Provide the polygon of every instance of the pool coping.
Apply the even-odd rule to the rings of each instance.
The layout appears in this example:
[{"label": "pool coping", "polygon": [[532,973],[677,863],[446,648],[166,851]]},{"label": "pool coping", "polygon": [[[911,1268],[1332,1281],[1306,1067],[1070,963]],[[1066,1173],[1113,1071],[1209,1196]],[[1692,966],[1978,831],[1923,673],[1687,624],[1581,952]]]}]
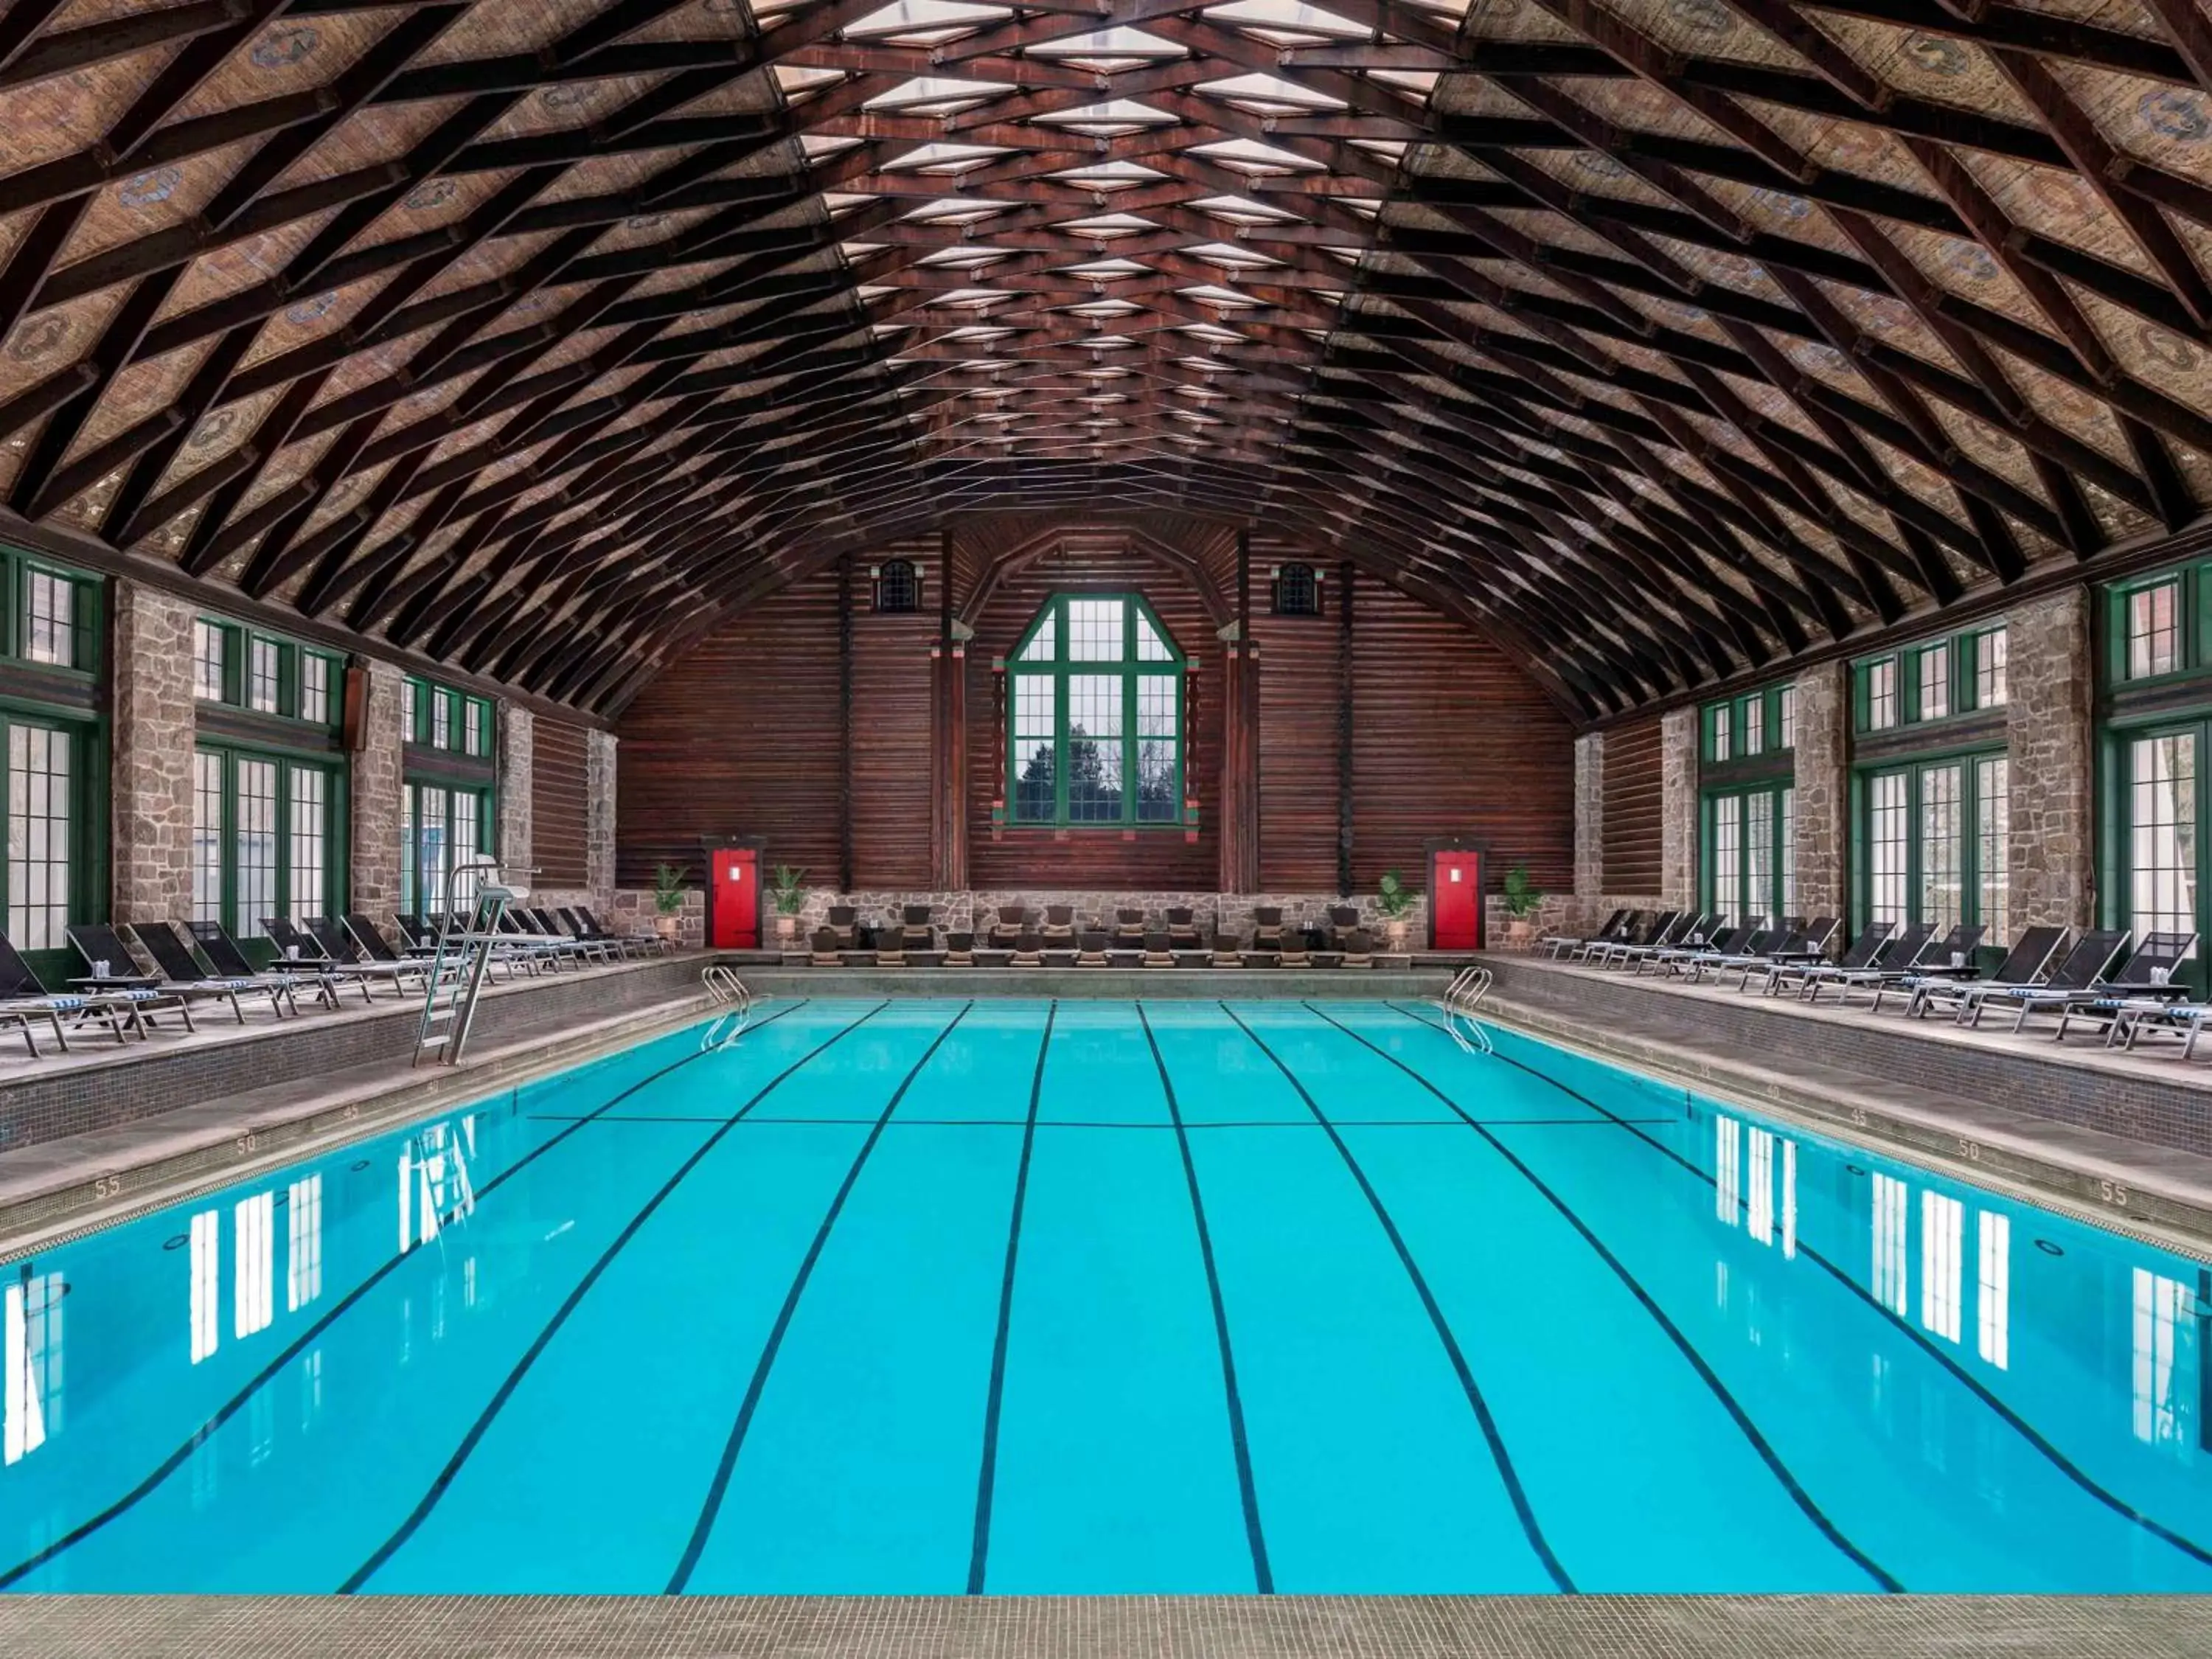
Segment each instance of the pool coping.
[{"label": "pool coping", "polygon": [[0,1264],[9,1263],[308,1157],[338,1150],[404,1124],[567,1069],[697,1022],[720,1006],[702,993],[483,1048],[456,1066],[398,1069],[380,1060],[332,1074],[313,1084],[283,1083],[0,1153]]},{"label": "pool coping", "polygon": [[1726,1104],[1900,1154],[1917,1164],[2089,1225],[2203,1261],[2212,1261],[2212,1159],[1984,1103],[1917,1091],[1910,1102],[1887,1091],[1879,1077],[1763,1057],[1756,1062],[1611,1025],[1595,1026],[1552,1009],[1521,1002],[1502,989],[1480,1006],[1480,1018],[1608,1064],[1630,1066]]},{"label": "pool coping", "polygon": [[2204,1602],[2191,1596],[1564,1596],[582,1597],[323,1597],[29,1596],[7,1599],[0,1622],[0,1655],[40,1659],[108,1659],[118,1653],[235,1659],[447,1659],[600,1658],[711,1659],[1955,1659],[1962,1654],[2005,1655],[2005,1659],[2203,1659]]}]

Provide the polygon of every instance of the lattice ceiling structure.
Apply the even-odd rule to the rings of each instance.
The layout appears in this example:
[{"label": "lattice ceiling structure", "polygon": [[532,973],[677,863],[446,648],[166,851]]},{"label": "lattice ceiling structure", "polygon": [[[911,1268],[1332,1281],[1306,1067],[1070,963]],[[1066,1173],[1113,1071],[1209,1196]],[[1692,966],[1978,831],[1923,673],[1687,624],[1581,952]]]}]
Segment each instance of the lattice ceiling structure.
[{"label": "lattice ceiling structure", "polygon": [[976,512],[1190,513],[1294,532],[1477,624],[1589,715],[1676,693],[2197,519],[2212,495],[2212,22],[2192,0],[15,0],[0,16],[0,489],[12,514],[589,709],[617,709],[668,653],[730,608],[880,538]]}]

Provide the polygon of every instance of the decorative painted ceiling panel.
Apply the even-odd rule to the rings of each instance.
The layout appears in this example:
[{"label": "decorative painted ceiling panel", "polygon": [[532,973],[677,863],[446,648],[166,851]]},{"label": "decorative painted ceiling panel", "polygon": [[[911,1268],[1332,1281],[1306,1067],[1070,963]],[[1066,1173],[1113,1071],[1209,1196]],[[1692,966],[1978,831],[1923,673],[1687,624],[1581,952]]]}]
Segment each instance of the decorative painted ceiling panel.
[{"label": "decorative painted ceiling panel", "polygon": [[1761,666],[1974,589],[2181,527],[2212,500],[2212,20],[2191,0],[17,0],[0,11],[0,489],[9,511],[586,708],[612,709],[719,614],[872,541],[993,514],[1185,515],[1297,534],[1486,630],[1581,713],[1598,714]]}]

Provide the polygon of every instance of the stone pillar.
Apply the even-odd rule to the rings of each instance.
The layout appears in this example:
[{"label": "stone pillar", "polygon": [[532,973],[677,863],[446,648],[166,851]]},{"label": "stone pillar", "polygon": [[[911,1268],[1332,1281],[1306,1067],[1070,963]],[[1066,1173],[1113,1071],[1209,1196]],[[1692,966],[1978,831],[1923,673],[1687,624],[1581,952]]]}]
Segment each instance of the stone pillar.
[{"label": "stone pillar", "polygon": [[1577,925],[1596,926],[1604,920],[1603,814],[1604,735],[1600,732],[1580,735],[1575,741],[1574,914]]},{"label": "stone pillar", "polygon": [[498,708],[497,785],[497,852],[509,878],[535,886],[534,878],[526,873],[533,866],[534,784],[534,718],[529,711],[503,702]]},{"label": "stone pillar", "polygon": [[2034,924],[2086,927],[2094,923],[2094,679],[2089,592],[2079,586],[2021,605],[2005,616],[2008,646],[2007,727],[2009,756],[2008,925],[2013,933]]},{"label": "stone pillar", "polygon": [[[352,759],[350,786],[350,882],[353,907],[381,923],[399,903],[404,745],[403,706],[404,672],[395,665],[358,658],[355,664],[364,672],[367,691],[359,743]],[[416,908],[435,908],[436,901],[422,900]]]},{"label": "stone pillar", "polygon": [[586,734],[587,812],[586,879],[595,904],[611,907],[616,879],[617,768],[617,739],[613,732],[592,728]]},{"label": "stone pillar", "polygon": [[1849,737],[1850,720],[1848,664],[1839,660],[1814,665],[1802,672],[1795,684],[1794,890],[1792,912],[1810,916],[1849,915],[1846,854],[1849,844]]},{"label": "stone pillar", "polygon": [[112,671],[112,860],[113,914],[119,921],[185,918],[192,914],[193,762],[196,721],[193,680],[193,627],[197,610],[188,600],[119,578],[115,586]]},{"label": "stone pillar", "polygon": [[1668,908],[1685,908],[1695,903],[1698,831],[1698,711],[1694,706],[1668,710],[1662,718],[1662,861],[1661,902]]}]

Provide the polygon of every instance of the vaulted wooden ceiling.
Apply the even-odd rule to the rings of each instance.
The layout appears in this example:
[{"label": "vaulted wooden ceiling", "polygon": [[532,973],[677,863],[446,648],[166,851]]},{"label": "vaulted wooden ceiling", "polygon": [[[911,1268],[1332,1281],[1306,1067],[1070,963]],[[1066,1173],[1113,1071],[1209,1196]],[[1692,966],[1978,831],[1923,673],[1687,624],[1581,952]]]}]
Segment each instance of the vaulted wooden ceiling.
[{"label": "vaulted wooden ceiling", "polygon": [[2184,526],[2212,499],[2212,19],[2187,0],[15,0],[0,12],[0,483],[9,512],[586,708],[615,708],[702,622],[850,550],[975,513],[1187,514],[1294,532],[1486,629],[1583,713],[1597,714],[1760,666],[1975,589]]}]

